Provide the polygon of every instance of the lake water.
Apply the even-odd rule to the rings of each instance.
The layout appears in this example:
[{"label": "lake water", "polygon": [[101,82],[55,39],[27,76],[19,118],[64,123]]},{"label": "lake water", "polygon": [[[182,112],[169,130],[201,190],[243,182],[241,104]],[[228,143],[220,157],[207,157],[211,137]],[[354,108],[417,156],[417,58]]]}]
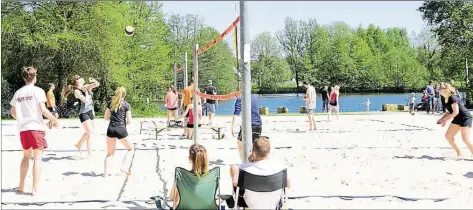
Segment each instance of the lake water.
[{"label": "lake water", "polygon": [[[339,99],[341,104],[340,109],[341,112],[362,112],[366,111],[366,106],[364,103],[368,97],[371,103],[370,107],[370,111],[382,111],[382,104],[406,104],[408,95],[407,93],[403,94],[387,94],[383,93],[375,94],[371,93],[367,94],[344,94],[342,93]],[[306,105],[303,100],[304,94],[268,94],[264,95],[256,95],[260,103],[260,107],[268,107],[270,113],[277,113],[277,108],[281,106],[287,107],[290,113],[299,113],[300,107]],[[233,114],[235,99],[231,100],[225,101],[220,101],[216,110],[217,114]],[[321,94],[317,93],[316,112],[321,112],[322,104]],[[416,93],[417,102],[419,102],[422,95],[421,93]]]}]

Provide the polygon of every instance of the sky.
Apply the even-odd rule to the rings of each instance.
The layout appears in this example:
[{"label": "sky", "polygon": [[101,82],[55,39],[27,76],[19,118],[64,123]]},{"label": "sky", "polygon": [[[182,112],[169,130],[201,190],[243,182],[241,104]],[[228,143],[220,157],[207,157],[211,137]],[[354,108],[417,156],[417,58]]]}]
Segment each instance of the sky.
[{"label": "sky", "polygon": [[[371,24],[384,28],[399,27],[406,28],[410,35],[413,31],[417,33],[426,25],[422,19],[421,14],[417,9],[422,3],[422,1],[247,1],[249,31],[251,40],[259,33],[267,31],[274,33],[284,28],[284,18],[291,17],[296,20],[306,20],[309,18],[315,18],[319,24],[324,25],[339,21],[342,21],[353,27],[357,27],[361,24],[364,28]],[[163,10],[165,14],[198,14],[202,16],[205,24],[216,28],[219,32],[223,32],[235,19],[239,10],[239,2],[237,2],[237,10],[235,13],[235,1],[163,1]]]}]

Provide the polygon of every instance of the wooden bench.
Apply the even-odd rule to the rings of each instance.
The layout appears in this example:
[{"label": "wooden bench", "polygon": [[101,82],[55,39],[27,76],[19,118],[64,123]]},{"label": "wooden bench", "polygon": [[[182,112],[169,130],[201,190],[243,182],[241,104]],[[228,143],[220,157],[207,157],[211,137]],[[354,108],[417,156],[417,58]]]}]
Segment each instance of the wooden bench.
[{"label": "wooden bench", "polygon": [[[157,141],[158,137],[158,134],[167,129],[169,130],[172,129],[183,129],[183,127],[170,127],[163,125],[159,125],[154,121],[141,121],[140,124],[140,134],[142,134],[142,131],[145,130],[153,130],[155,133],[155,138]],[[223,138],[222,133],[222,129],[226,128],[223,126],[202,126],[198,128],[201,129],[210,129],[216,132],[218,136],[217,139],[220,140]],[[148,124],[150,123],[152,124],[152,128],[150,129],[144,129],[143,126],[144,124]]]}]

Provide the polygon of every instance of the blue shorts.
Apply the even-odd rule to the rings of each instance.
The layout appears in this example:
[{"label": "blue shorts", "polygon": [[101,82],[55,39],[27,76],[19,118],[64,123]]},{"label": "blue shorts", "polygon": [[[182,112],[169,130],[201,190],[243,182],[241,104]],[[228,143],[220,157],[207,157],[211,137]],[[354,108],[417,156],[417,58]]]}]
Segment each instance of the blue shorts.
[{"label": "blue shorts", "polygon": [[216,109],[216,105],[215,104],[211,104],[207,103],[206,105],[207,109],[207,112],[215,113]]},{"label": "blue shorts", "polygon": [[305,109],[307,110],[307,114],[313,114],[315,111],[315,109]]}]

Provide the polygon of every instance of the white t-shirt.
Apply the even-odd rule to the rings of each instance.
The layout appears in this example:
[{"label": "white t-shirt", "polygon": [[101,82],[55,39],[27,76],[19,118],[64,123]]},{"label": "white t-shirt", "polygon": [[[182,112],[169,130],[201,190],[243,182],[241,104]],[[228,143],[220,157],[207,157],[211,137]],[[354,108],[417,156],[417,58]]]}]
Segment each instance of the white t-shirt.
[{"label": "white t-shirt", "polygon": [[316,107],[316,92],[314,87],[313,86],[309,86],[309,88],[307,90],[307,99],[311,98],[310,99],[312,100],[308,100],[306,103],[306,108],[309,109],[315,109]]},{"label": "white t-shirt", "polygon": [[[249,209],[275,209],[278,205],[281,198],[282,190],[278,190],[273,192],[256,192],[246,189],[243,197]],[[265,176],[273,175],[287,168],[284,164],[276,161],[266,160],[260,160],[262,161],[244,163],[238,166],[239,168],[245,171],[254,175]],[[238,175],[234,178],[238,179]]]},{"label": "white t-shirt", "polygon": [[46,131],[46,126],[43,119],[40,104],[46,102],[46,95],[44,91],[40,88],[33,85],[26,85],[17,91],[16,91],[9,105],[16,107],[16,117],[18,129],[19,132],[23,131],[32,130]]}]

